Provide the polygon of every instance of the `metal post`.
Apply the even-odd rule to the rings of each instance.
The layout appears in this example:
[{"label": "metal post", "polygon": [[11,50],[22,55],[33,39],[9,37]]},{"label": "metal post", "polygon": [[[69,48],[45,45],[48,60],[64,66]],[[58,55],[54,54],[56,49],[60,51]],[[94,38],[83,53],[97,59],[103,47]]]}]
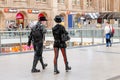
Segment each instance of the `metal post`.
[{"label": "metal post", "polygon": [[95,31],[93,29],[92,33],[93,37],[92,35],[92,46],[94,43],[94,33]]},{"label": "metal post", "polygon": [[22,52],[22,31],[19,32],[20,36],[20,52]]},{"label": "metal post", "polygon": [[102,38],[102,42],[104,45],[104,29],[102,29],[102,34],[103,32],[102,36],[103,34]]},{"label": "metal post", "polygon": [[0,54],[2,52],[1,49],[1,33],[0,36]]},{"label": "metal post", "polygon": [[[71,49],[72,45],[72,44],[70,40],[69,40],[68,44],[69,42],[69,46]],[[70,36],[70,30],[68,28],[68,32]]]},{"label": "metal post", "polygon": [[80,33],[81,35],[81,46],[83,42],[82,31],[82,29],[80,32],[82,33]]},{"label": "metal post", "polygon": [[[118,32],[119,34],[120,30],[118,27],[118,31],[117,35],[118,33],[119,42],[120,42],[120,34],[119,36]],[[117,29],[115,30],[117,31]]]}]

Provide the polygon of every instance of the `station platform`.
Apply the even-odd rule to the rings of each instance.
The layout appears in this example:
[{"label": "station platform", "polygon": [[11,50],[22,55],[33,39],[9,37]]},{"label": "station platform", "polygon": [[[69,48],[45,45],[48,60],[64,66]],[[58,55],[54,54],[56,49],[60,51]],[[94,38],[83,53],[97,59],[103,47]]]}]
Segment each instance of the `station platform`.
[{"label": "station platform", "polygon": [[120,43],[117,44],[113,44],[112,47],[107,47],[104,45],[92,46],[86,47],[82,47],[67,49],[67,55],[69,63],[69,64],[72,68],[72,70],[68,72],[65,71],[64,63],[61,51],[59,51],[58,66],[58,68],[60,72],[61,73],[56,75],[54,74],[53,63],[54,54],[53,50],[43,52],[43,58],[45,63],[48,63],[48,67],[44,70],[43,71],[40,63],[38,63],[37,69],[39,69],[42,71],[38,73],[31,73],[32,64],[33,60],[33,53],[18,54],[10,55],[0,56],[0,80],[120,80]]}]

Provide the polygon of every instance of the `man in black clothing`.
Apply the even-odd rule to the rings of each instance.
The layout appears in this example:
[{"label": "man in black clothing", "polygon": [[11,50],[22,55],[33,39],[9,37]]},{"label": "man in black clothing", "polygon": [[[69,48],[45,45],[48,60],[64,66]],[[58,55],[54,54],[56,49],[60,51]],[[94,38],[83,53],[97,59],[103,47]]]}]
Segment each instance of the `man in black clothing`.
[{"label": "man in black clothing", "polygon": [[46,31],[45,26],[47,19],[44,17],[40,17],[38,22],[37,23],[34,27],[32,27],[29,37],[28,42],[28,46],[32,45],[31,44],[31,40],[32,41],[34,49],[34,53],[35,51],[34,56],[33,64],[31,72],[40,72],[40,70],[36,69],[37,64],[40,59],[41,64],[43,69],[46,69],[44,68],[48,65],[46,64],[44,64],[42,56],[43,48],[43,43],[45,39],[45,35]]}]

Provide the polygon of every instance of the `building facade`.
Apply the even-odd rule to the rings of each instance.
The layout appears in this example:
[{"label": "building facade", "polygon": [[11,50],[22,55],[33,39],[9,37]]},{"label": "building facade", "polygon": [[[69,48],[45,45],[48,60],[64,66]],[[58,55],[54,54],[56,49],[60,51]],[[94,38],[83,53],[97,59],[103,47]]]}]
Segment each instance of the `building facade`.
[{"label": "building facade", "polygon": [[[67,23],[71,22],[67,20],[74,18],[74,22],[78,22],[77,23],[80,21],[79,18],[80,17],[84,15],[86,14],[84,13],[91,13],[108,12],[120,12],[120,0],[0,0],[0,30],[5,29],[11,24],[15,24],[16,28],[17,26],[18,28],[21,23],[22,28],[26,28],[27,25],[32,22],[37,21],[40,16],[42,15],[46,16],[48,20],[47,24],[47,28],[49,28],[53,27],[55,23],[54,20],[55,15],[59,15],[58,14],[62,16],[62,24],[66,27],[70,25]],[[72,18],[71,17],[72,14]]]}]

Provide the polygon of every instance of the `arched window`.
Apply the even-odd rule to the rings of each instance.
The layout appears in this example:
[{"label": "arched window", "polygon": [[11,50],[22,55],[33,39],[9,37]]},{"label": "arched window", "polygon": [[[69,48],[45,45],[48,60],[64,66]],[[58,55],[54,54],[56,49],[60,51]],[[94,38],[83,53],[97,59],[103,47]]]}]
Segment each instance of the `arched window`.
[{"label": "arched window", "polygon": [[18,26],[18,28],[23,29],[24,27],[24,15],[21,13],[17,13],[16,18],[16,23]]}]

